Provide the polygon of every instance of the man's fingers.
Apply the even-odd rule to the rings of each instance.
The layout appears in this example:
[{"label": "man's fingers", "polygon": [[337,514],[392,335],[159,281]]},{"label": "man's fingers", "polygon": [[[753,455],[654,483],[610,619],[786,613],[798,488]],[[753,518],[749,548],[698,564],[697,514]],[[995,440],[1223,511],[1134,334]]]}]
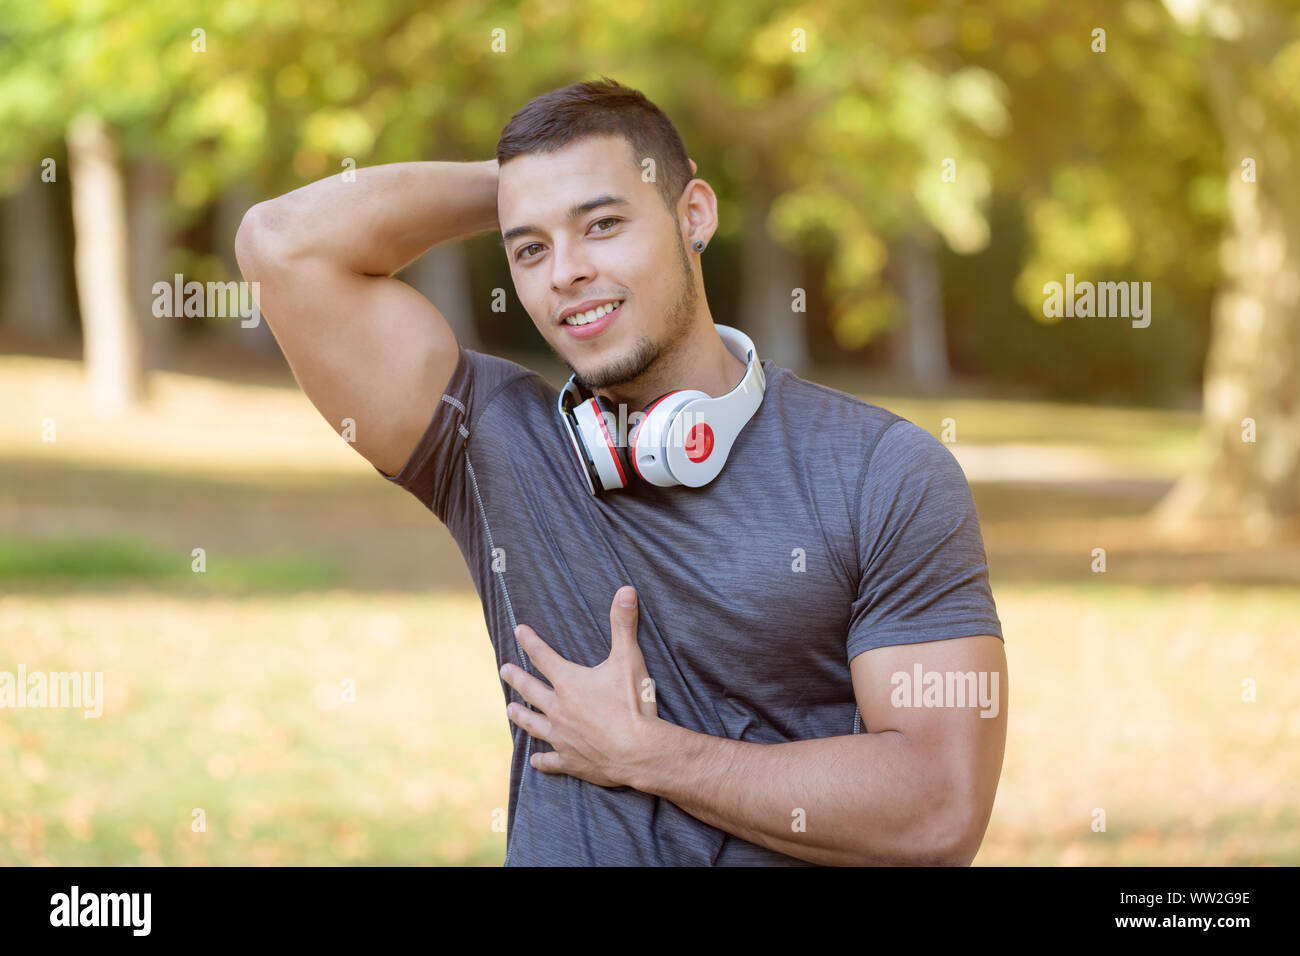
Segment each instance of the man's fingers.
[{"label": "man's fingers", "polygon": [[502,667],[501,675],[506,684],[519,693],[523,700],[546,713],[554,709],[555,691],[538,678],[511,664],[507,664]]},{"label": "man's fingers", "polygon": [[551,648],[527,625],[518,625],[513,633],[536,670],[544,676],[554,687],[569,662]]},{"label": "man's fingers", "polygon": [[542,739],[554,746],[552,725],[547,715],[529,709],[524,705],[512,702],[507,708],[507,715],[510,720],[534,738]]},{"label": "man's fingers", "polygon": [[627,651],[638,650],[637,639],[637,627],[639,616],[639,610],[636,589],[629,585],[620,588],[615,594],[610,613],[611,633],[611,651]]},{"label": "man's fingers", "polygon": [[622,655],[625,663],[635,663],[634,678],[636,682],[635,692],[639,711],[646,716],[657,717],[654,683],[646,669],[643,656],[640,651],[637,637],[639,618],[639,603],[636,589],[631,586],[623,586],[616,594],[611,609],[611,657],[616,653]]}]

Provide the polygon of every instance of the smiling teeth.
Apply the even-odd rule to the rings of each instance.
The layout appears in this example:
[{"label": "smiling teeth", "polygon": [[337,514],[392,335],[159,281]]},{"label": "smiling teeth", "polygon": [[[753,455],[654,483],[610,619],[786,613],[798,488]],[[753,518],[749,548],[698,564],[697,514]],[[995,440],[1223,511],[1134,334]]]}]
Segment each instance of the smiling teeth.
[{"label": "smiling teeth", "polygon": [[566,325],[581,326],[593,322],[617,308],[622,303],[620,301],[603,305],[583,313],[579,313],[568,317],[564,321]]}]

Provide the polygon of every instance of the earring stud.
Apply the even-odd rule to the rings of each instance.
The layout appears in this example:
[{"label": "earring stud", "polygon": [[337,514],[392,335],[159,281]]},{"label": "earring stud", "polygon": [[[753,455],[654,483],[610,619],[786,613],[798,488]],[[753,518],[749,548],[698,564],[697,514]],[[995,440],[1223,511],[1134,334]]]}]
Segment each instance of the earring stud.
[{"label": "earring stud", "polygon": [[702,240],[696,239],[693,244],[693,248],[696,253],[700,253],[706,248],[706,243]]}]

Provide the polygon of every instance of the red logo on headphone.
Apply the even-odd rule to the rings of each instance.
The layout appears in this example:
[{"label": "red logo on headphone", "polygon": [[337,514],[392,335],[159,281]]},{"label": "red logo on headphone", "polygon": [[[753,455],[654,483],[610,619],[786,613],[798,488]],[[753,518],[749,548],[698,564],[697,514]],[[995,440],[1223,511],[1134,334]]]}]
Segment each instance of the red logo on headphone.
[{"label": "red logo on headphone", "polygon": [[692,462],[698,463],[708,458],[714,448],[714,433],[707,423],[699,423],[692,428],[688,434],[685,445],[687,458]]}]

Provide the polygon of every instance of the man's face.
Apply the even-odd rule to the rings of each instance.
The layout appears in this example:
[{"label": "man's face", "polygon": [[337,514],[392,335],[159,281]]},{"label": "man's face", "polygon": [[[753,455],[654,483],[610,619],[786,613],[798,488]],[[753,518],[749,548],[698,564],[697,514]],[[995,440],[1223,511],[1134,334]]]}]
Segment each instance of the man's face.
[{"label": "man's face", "polygon": [[[643,182],[629,143],[620,136],[587,137],[553,153],[520,155],[504,164],[499,171],[498,214],[516,293],[549,346],[589,388],[607,388],[633,381],[684,339],[693,324],[697,298],[694,277],[684,250],[680,226],[664,205],[654,183]],[[622,301],[615,312],[584,327],[562,323],[561,313],[586,302]]]}]

